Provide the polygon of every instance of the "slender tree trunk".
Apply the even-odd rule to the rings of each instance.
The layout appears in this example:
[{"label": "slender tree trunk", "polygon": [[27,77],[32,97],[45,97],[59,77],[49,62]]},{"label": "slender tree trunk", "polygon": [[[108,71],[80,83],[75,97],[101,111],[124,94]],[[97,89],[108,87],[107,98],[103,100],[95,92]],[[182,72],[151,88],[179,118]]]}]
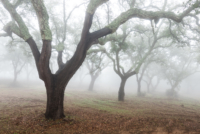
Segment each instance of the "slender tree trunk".
[{"label": "slender tree trunk", "polygon": [[89,91],[93,91],[94,85],[95,82],[97,77],[93,76],[91,76],[91,81],[89,87],[88,91],[89,89]]},{"label": "slender tree trunk", "polygon": [[141,80],[138,76],[138,74],[136,74],[137,84],[138,85],[137,94],[140,95],[141,93]]},{"label": "slender tree trunk", "polygon": [[124,89],[127,78],[121,78],[121,82],[118,94],[118,101],[124,101],[124,95],[125,97]]}]

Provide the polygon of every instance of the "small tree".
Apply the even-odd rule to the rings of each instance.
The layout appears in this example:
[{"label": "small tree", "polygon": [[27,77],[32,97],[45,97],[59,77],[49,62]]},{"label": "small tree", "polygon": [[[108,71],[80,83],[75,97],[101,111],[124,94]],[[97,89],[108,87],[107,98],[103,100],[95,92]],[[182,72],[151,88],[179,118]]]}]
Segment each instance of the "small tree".
[{"label": "small tree", "polygon": [[95,82],[98,77],[104,68],[105,69],[108,65],[109,64],[105,62],[105,55],[101,52],[97,52],[99,53],[92,53],[88,55],[87,56],[85,62],[86,66],[89,71],[89,76],[90,74],[91,79],[88,90],[91,91],[93,91],[94,85]]},{"label": "small tree", "polygon": [[178,89],[179,90],[181,82],[188,77],[192,75],[197,72],[199,67],[197,62],[195,60],[197,56],[196,54],[192,53],[191,52],[191,51],[186,48],[186,51],[181,50],[173,48],[173,50],[170,50],[170,52],[165,60],[166,60],[162,67],[163,69],[163,76],[167,81],[170,86],[170,90],[169,88],[166,93],[167,93],[168,96],[176,97],[177,93]]},{"label": "small tree", "polygon": [[[142,75],[144,75],[142,79],[146,84],[147,86],[147,92],[150,93],[154,92],[157,88],[159,84],[162,79],[160,76],[161,73],[160,68],[160,66],[156,63],[159,61],[155,61],[155,62],[150,64],[148,67],[147,69],[146,67],[144,74]],[[156,83],[153,82],[153,80],[156,80]]]}]

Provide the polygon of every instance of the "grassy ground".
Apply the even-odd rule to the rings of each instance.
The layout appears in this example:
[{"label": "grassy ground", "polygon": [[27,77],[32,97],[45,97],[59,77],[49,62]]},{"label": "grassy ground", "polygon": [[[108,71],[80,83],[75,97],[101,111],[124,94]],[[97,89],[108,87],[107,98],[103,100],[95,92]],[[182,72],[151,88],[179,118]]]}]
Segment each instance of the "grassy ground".
[{"label": "grassy ground", "polygon": [[18,134],[22,133],[39,134],[43,133],[54,134],[85,134],[83,133],[92,134],[170,134],[168,133],[177,134],[200,134],[200,101],[181,99],[174,99],[155,97],[145,97],[141,98],[136,96],[126,96],[125,102],[118,102],[116,97],[110,94],[98,94],[94,92],[72,91],[66,90],[65,97],[65,112],[66,118],[54,121],[52,120],[46,120],[44,117],[46,98],[45,91],[34,88],[15,88],[0,86],[0,134]]}]

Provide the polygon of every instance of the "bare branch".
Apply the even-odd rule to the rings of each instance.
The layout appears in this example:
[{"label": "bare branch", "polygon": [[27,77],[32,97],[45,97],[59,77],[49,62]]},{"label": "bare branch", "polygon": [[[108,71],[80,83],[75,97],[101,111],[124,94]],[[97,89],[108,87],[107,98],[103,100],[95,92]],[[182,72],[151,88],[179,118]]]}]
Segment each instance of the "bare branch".
[{"label": "bare branch", "polygon": [[67,27],[67,25],[68,21],[75,9],[79,8],[80,6],[86,4],[85,2],[80,4],[81,5],[76,6],[72,9],[66,19],[65,6],[65,0],[63,0],[63,13],[64,27],[64,33],[62,42],[63,44],[66,39]]}]

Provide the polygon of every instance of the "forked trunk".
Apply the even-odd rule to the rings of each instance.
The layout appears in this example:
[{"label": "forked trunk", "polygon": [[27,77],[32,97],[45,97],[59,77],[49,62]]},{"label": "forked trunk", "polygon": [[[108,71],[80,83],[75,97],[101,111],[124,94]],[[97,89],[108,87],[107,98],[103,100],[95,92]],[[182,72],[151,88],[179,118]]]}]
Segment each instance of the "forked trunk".
[{"label": "forked trunk", "polygon": [[118,101],[124,101],[124,95],[125,97],[124,89],[127,78],[121,78],[121,82],[118,94]]}]

